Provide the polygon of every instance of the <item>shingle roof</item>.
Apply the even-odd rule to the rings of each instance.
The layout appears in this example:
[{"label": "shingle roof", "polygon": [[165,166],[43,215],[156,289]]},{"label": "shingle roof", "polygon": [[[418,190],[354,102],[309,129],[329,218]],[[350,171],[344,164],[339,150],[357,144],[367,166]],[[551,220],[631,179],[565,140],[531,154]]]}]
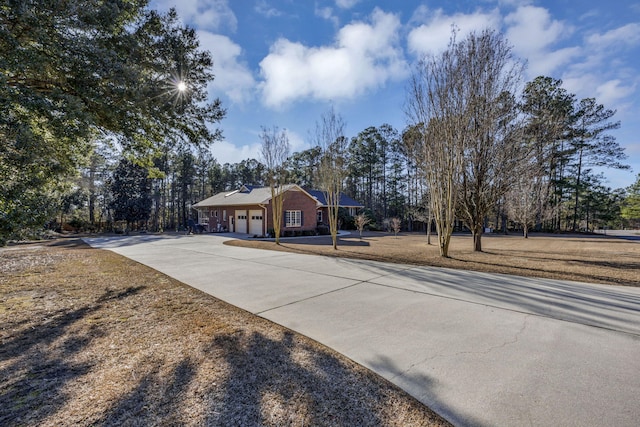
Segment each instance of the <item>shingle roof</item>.
[{"label": "shingle roof", "polygon": [[[269,202],[271,198],[271,192],[270,187],[261,187],[245,185],[240,189],[233,191],[222,192],[196,203],[193,207],[198,208],[222,206],[234,205],[238,206],[247,205],[265,204]],[[348,196],[341,194],[339,205],[343,207],[362,207],[364,206]],[[326,201],[324,192],[317,190],[302,189],[318,201],[320,205],[326,206]],[[285,192],[294,187],[299,187],[294,184],[289,184],[285,186]]]},{"label": "shingle roof", "polygon": [[[343,193],[340,193],[339,206],[344,207],[355,207],[360,208],[365,207],[361,204]],[[328,205],[327,204],[324,191],[316,190],[304,189],[314,197],[324,206]]]},{"label": "shingle roof", "polygon": [[[194,208],[205,207],[225,206],[230,205],[248,205],[265,204],[269,202],[271,198],[271,191],[270,187],[260,187],[244,185],[241,189],[237,190],[218,193],[193,205]],[[287,185],[285,192],[294,185]]]}]

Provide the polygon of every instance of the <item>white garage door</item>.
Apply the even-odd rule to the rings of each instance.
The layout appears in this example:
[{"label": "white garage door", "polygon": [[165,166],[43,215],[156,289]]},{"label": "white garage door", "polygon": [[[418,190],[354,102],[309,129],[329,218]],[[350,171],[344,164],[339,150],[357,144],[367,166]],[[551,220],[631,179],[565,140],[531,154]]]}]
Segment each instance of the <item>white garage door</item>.
[{"label": "white garage door", "polygon": [[235,232],[240,233],[247,233],[247,211],[245,210],[236,210],[235,213],[235,221],[236,227]]},{"label": "white garage door", "polygon": [[263,233],[263,215],[264,215],[262,210],[250,210],[249,213],[250,220],[249,223],[249,234],[261,236]]}]

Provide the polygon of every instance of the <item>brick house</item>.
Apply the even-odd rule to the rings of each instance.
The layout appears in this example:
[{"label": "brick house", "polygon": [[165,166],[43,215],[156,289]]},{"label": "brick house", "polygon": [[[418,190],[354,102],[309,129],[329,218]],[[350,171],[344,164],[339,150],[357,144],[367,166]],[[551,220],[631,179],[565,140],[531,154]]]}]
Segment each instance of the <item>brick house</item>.
[{"label": "brick house", "polygon": [[[210,232],[227,231],[262,236],[267,235],[268,231],[273,228],[271,193],[270,187],[260,187],[245,185],[238,190],[220,193],[199,202],[192,206],[198,213],[198,223]],[[291,230],[315,230],[318,225],[328,223],[328,208],[322,191],[314,190],[307,190],[295,184],[290,184],[285,186],[284,194],[282,231]],[[364,207],[359,203],[345,195],[341,195],[339,206],[346,208],[351,215],[355,215],[358,209]]]}]

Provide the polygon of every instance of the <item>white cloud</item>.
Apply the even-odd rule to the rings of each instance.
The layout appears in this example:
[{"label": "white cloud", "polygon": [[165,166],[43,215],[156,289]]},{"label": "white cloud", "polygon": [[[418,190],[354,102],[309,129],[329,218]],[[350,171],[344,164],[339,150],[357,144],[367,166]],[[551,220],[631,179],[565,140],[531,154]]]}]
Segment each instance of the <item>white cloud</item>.
[{"label": "white cloud", "polygon": [[535,0],[493,0],[495,1],[501,6],[508,6],[515,7],[524,6],[532,4]]},{"label": "white cloud", "polygon": [[569,93],[575,94],[578,99],[595,96],[594,88],[598,87],[601,83],[597,76],[589,73],[569,73],[562,76],[563,86]]},{"label": "white cloud", "polygon": [[578,99],[589,97],[595,97],[598,103],[609,106],[611,101],[618,100],[625,97],[629,88],[620,87],[621,82],[618,80],[613,80],[602,82],[600,77],[591,73],[579,74],[568,75],[563,81],[563,86],[571,93],[575,93]]},{"label": "white cloud", "polygon": [[590,9],[578,17],[578,21],[586,21],[592,19],[596,19],[600,16],[600,12],[596,9]]},{"label": "white cloud", "polygon": [[622,80],[616,78],[608,80],[604,80],[602,75],[598,75],[593,73],[569,73],[563,77],[563,87],[570,93],[574,93],[578,99],[590,97],[595,97],[597,102],[608,108],[616,109],[620,112],[627,111],[630,107],[629,101],[635,92],[637,87],[640,82],[637,79],[629,84],[624,84]]},{"label": "white cloud", "polygon": [[356,5],[361,0],[336,0],[336,5],[340,8],[345,9],[349,9]]},{"label": "white cloud", "polygon": [[275,8],[269,5],[266,0],[259,0],[254,8],[256,12],[268,18],[280,16],[282,15],[282,12]]},{"label": "white cloud", "polygon": [[586,40],[590,47],[600,49],[607,49],[612,47],[631,46],[637,45],[640,41],[640,23],[631,23],[609,31],[603,34],[593,34],[588,36]]},{"label": "white cloud", "polygon": [[597,102],[606,106],[619,103],[622,100],[628,97],[634,93],[636,88],[635,84],[629,85],[623,85],[622,81],[618,79],[613,79],[600,84],[596,89],[596,96]]},{"label": "white cloud", "polygon": [[245,159],[258,159],[260,151],[261,145],[256,137],[256,143],[252,144],[235,144],[226,140],[218,141],[211,146],[211,151],[217,162],[222,165],[229,162],[230,164],[237,163]]},{"label": "white cloud", "polygon": [[565,25],[561,22],[556,20],[552,20],[548,10],[540,7],[530,6],[525,6],[519,8],[514,12],[505,17],[505,23],[508,25],[507,36],[512,43],[516,43],[517,49],[525,55],[536,54],[544,50],[549,46],[555,43],[564,35],[567,30]]},{"label": "white cloud", "polygon": [[224,29],[235,32],[237,28],[237,19],[235,15],[228,5],[228,0],[157,0],[153,3],[160,9],[167,10],[173,6],[177,11],[179,16],[184,22],[202,30],[217,31]]},{"label": "white cloud", "polygon": [[214,62],[213,71],[215,78],[211,86],[213,93],[216,98],[221,91],[233,102],[241,104],[249,100],[253,93],[256,83],[250,70],[244,64],[240,62],[240,57],[242,53],[241,47],[225,36],[214,34],[204,31],[200,31],[198,35],[201,42],[201,47],[211,52]]},{"label": "white cloud", "polygon": [[552,19],[548,10],[540,7],[530,6],[522,6],[512,13],[506,16],[504,21],[507,27],[506,36],[509,42],[513,44],[516,53],[529,61],[529,73],[531,77],[553,74],[553,72],[570,62],[583,52],[579,47],[568,47],[553,51],[553,46],[562,40],[569,37],[575,29],[563,22]]},{"label": "white cloud", "polygon": [[568,47],[552,51],[546,52],[542,51],[536,54],[531,53],[528,57],[528,66],[527,70],[530,77],[533,78],[542,75],[552,75],[563,66],[570,62],[581,55],[583,51],[580,47]]},{"label": "white cloud", "polygon": [[285,129],[290,143],[291,153],[303,151],[309,148],[309,143],[302,136],[295,132],[289,129]]},{"label": "white cloud", "polygon": [[345,26],[339,30],[334,46],[310,47],[282,38],[272,45],[269,55],[262,60],[260,64],[264,80],[261,85],[265,104],[272,107],[280,107],[285,103],[306,97],[324,100],[343,98],[352,98],[364,92],[381,86],[390,80],[396,80],[406,77],[407,69],[399,43],[398,32],[400,28],[399,18],[395,15],[386,13],[376,8],[371,15],[369,23],[355,22]]},{"label": "white cloud", "polygon": [[[247,159],[255,159],[260,160],[261,156],[261,149],[262,143],[260,139],[260,128],[242,132],[245,135],[250,134],[249,139],[254,143],[242,143],[238,141],[234,141],[225,139],[218,141],[211,146],[211,151],[213,155],[220,164],[228,163],[232,164]],[[288,129],[281,129],[286,132],[290,145],[290,152],[293,153],[303,151],[309,148],[308,142],[301,136],[297,133]]]},{"label": "white cloud", "polygon": [[569,66],[565,71],[563,79],[568,90],[577,94],[579,98],[588,97],[595,97],[598,102],[608,107],[624,111],[629,109],[640,81],[636,70],[629,62],[632,56],[621,54],[621,49],[636,48],[640,42],[640,23],[630,23],[602,33],[595,33],[584,36],[584,56]]},{"label": "white cloud", "polygon": [[421,6],[416,11],[412,20],[425,22],[409,32],[408,39],[408,46],[410,51],[417,55],[421,55],[443,51],[447,48],[452,34],[452,26],[457,27],[460,31],[458,36],[463,38],[472,31],[481,31],[487,28],[500,28],[500,15],[497,8],[489,12],[479,12],[471,14],[461,14],[447,15],[440,9],[433,11],[428,10],[425,6]]},{"label": "white cloud", "polygon": [[337,28],[339,24],[339,20],[338,17],[333,14],[333,8],[329,7],[318,8],[317,5],[314,11],[315,15],[326,20],[331,21],[336,28]]}]

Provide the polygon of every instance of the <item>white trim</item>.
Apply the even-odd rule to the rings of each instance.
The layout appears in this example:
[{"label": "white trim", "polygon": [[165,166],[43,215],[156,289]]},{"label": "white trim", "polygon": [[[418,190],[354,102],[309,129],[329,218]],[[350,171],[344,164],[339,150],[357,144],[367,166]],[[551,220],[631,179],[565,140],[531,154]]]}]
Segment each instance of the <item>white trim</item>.
[{"label": "white trim", "polygon": [[285,210],[285,227],[289,228],[302,227],[302,210]]}]

